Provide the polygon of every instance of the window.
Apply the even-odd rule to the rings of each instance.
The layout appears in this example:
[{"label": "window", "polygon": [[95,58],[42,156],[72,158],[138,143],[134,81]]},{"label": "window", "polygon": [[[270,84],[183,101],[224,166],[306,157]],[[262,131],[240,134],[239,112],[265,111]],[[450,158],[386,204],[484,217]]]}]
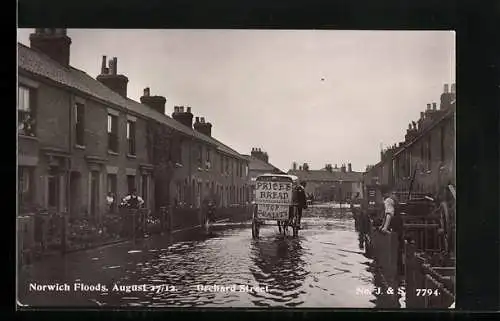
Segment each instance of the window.
[{"label": "window", "polygon": [[223,155],[220,155],[220,172],[223,173],[224,171],[224,159]]},{"label": "window", "polygon": [[445,129],[446,129],[444,125],[440,128],[440,140],[441,138],[440,145],[441,153],[440,158],[441,156],[441,161],[445,161]]},{"label": "window", "polygon": [[197,159],[199,167],[203,167],[203,149],[202,145],[199,145],[198,148]]},{"label": "window", "polygon": [[226,158],[225,161],[225,173],[229,173],[229,159]]},{"label": "window", "polygon": [[18,134],[28,136],[35,136],[35,115],[33,105],[33,97],[32,89],[23,86],[19,86],[18,89]]},{"label": "window", "polygon": [[134,191],[136,188],[135,176],[133,175],[127,175],[127,181],[128,193],[131,193],[133,189]]},{"label": "window", "polygon": [[429,167],[431,166],[432,156],[431,151],[432,147],[431,142],[431,137],[430,135],[427,141],[427,167]]},{"label": "window", "polygon": [[113,193],[116,197],[117,189],[117,178],[116,174],[108,174],[107,177],[107,193]]},{"label": "window", "polygon": [[85,146],[84,136],[85,132],[85,126],[84,109],[84,105],[79,103],[76,103],[74,109],[75,107],[75,141],[76,145],[81,146]]},{"label": "window", "polygon": [[31,204],[33,200],[33,167],[18,166],[18,197],[19,205],[22,206]]},{"label": "window", "polygon": [[113,152],[118,153],[118,117],[114,115],[108,114],[108,123],[107,127],[108,135],[108,150]]},{"label": "window", "polygon": [[210,149],[207,149],[206,156],[206,160],[209,164],[211,161],[211,153]]},{"label": "window", "polygon": [[136,122],[128,120],[130,121],[127,121],[127,134],[128,150],[128,154],[131,155],[136,155],[136,148],[135,143],[136,143],[135,139],[136,135],[135,127],[135,123]]},{"label": "window", "polygon": [[[148,203],[149,188],[148,190],[148,179],[148,175],[142,175],[142,180],[141,193],[142,199],[144,200],[146,207]],[[181,198],[181,196],[179,196],[179,201]],[[181,192],[180,193],[181,195]]]}]

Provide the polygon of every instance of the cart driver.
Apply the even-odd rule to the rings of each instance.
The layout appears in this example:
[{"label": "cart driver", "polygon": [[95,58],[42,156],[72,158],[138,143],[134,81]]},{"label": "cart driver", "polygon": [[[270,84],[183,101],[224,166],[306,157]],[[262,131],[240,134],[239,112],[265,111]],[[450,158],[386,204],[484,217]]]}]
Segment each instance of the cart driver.
[{"label": "cart driver", "polygon": [[299,185],[296,188],[295,194],[296,198],[297,208],[298,221],[299,230],[300,228],[302,214],[302,210],[307,208],[307,202],[306,195],[305,191],[306,183],[305,181],[301,181]]}]

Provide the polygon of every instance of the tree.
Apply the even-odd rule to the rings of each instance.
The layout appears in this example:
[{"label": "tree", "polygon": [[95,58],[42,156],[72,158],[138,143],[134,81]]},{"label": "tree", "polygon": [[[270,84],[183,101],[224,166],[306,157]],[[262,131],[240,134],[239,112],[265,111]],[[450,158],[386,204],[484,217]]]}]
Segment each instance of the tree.
[{"label": "tree", "polygon": [[168,127],[150,119],[147,126],[147,150],[148,156],[154,166],[153,173],[153,180],[155,188],[155,204],[157,208],[168,205],[170,197],[170,193],[169,188],[175,164],[179,160],[180,152],[180,138],[179,134]]}]

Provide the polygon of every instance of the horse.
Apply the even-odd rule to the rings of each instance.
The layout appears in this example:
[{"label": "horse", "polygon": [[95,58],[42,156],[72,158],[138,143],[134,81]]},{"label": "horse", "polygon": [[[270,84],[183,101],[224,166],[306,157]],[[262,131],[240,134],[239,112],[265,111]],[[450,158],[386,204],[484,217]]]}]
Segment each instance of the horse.
[{"label": "horse", "polygon": [[283,235],[287,235],[288,231],[288,227],[292,226],[293,224],[294,217],[296,212],[294,208],[294,205],[291,205],[289,209],[289,215],[288,219],[284,220],[279,220],[278,219],[277,224],[279,231],[280,235],[283,230]]}]

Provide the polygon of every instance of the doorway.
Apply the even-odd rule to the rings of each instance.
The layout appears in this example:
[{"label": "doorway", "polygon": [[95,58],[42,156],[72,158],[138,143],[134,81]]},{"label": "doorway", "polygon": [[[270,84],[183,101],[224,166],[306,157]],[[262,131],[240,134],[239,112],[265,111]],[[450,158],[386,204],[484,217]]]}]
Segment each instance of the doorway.
[{"label": "doorway", "polygon": [[80,197],[81,195],[81,174],[80,172],[72,171],[70,174],[70,193],[69,197],[70,201],[70,214],[69,212],[70,217],[75,217],[80,215],[79,211],[81,203]]},{"label": "doorway", "polygon": [[95,171],[92,171],[91,174],[90,191],[90,218],[95,219],[97,218],[99,210],[99,172]]}]

